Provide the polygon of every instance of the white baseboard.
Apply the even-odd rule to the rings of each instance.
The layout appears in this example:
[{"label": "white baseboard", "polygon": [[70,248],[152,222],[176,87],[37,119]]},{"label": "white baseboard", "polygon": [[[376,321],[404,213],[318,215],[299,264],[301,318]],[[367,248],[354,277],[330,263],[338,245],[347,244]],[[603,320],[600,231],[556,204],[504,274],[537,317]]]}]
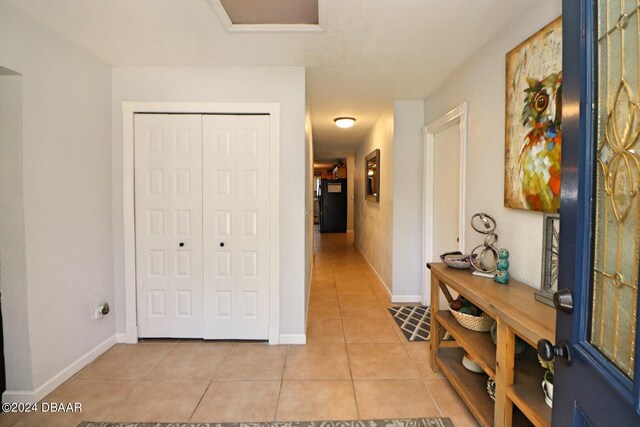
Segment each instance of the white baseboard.
[{"label": "white baseboard", "polygon": [[130,344],[134,344],[138,342],[138,332],[137,325],[133,324],[135,325],[128,325],[126,326],[126,330],[125,337],[126,335],[126,340],[125,342]]},{"label": "white baseboard", "polygon": [[297,345],[306,344],[306,334],[281,334],[280,337],[280,344],[283,345],[289,344],[293,344]]},{"label": "white baseboard", "polygon": [[115,339],[116,343],[125,343],[127,342],[127,338],[126,333],[116,333],[115,335]]},{"label": "white baseboard", "polygon": [[382,287],[386,292],[390,299],[392,299],[392,294],[388,287],[381,281],[382,283]]},{"label": "white baseboard", "polygon": [[391,298],[392,294],[392,293],[389,288],[385,281],[382,279],[372,264],[362,249],[356,244],[355,245],[355,246],[359,251],[372,270],[379,281],[383,286],[383,287],[387,293]]},{"label": "white baseboard", "polygon": [[82,356],[77,360],[69,365],[39,387],[32,391],[14,391],[8,390],[3,393],[2,398],[2,403],[36,403],[42,399],[106,351],[117,343],[114,335],[92,349]]},{"label": "white baseboard", "polygon": [[270,346],[271,345],[276,345],[280,344],[280,342],[279,327],[270,327],[268,332],[269,336],[268,341]]},{"label": "white baseboard", "polygon": [[397,295],[393,296],[392,294],[391,299],[392,303],[420,303],[423,296],[419,295]]}]

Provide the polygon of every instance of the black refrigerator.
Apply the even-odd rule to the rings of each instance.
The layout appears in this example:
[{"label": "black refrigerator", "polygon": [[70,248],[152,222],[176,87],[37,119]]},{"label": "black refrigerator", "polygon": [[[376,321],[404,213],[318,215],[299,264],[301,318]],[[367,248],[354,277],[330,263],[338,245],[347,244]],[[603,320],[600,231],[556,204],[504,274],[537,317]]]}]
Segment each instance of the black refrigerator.
[{"label": "black refrigerator", "polygon": [[347,179],[338,179],[334,180],[322,179],[321,181],[319,203],[320,201],[320,232],[327,233],[346,232],[347,224]]}]

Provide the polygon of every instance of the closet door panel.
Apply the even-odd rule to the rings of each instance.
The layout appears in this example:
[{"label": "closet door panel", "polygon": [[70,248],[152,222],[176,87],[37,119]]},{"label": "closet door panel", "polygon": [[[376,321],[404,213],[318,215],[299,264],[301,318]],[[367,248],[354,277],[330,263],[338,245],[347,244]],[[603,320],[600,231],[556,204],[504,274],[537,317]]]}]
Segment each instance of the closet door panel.
[{"label": "closet door panel", "polygon": [[166,337],[199,338],[203,336],[202,229],[202,117],[197,115],[135,114],[135,193],[136,257],[138,332],[139,337]]},{"label": "closet door panel", "polygon": [[218,116],[212,115],[203,117],[204,215],[204,256],[205,338],[216,339],[232,338],[239,339],[268,339],[269,303],[269,116]]}]

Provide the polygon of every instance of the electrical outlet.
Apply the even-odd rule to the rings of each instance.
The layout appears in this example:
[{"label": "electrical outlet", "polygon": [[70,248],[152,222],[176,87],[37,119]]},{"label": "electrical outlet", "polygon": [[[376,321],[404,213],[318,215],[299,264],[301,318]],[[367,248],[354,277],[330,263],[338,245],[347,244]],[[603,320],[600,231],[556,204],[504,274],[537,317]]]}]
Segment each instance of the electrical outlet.
[{"label": "electrical outlet", "polygon": [[103,317],[102,312],[103,306],[101,305],[96,305],[91,308],[91,320],[94,321],[101,319]]},{"label": "electrical outlet", "polygon": [[99,303],[100,300],[96,298],[95,302],[94,300],[94,305],[91,306],[91,320],[93,321],[101,319],[110,312],[110,308],[108,303],[100,304]]},{"label": "electrical outlet", "polygon": [[93,301],[93,303],[90,307],[90,318],[92,322],[97,320],[101,317],[96,317],[96,315],[97,311],[102,304],[101,305],[101,300],[100,298],[96,296]]}]

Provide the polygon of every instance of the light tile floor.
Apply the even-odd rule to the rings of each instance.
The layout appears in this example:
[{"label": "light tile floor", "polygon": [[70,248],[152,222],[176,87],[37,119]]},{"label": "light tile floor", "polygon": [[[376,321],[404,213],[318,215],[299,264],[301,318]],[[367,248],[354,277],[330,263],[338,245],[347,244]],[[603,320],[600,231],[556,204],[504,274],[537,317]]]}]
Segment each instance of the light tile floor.
[{"label": "light tile floor", "polygon": [[116,345],[44,399],[45,402],[82,402],[83,413],[0,414],[0,425],[43,426],[74,426],[83,420],[105,421],[224,422],[288,420],[292,421],[447,416],[459,427],[477,425],[465,406],[443,376],[429,369],[429,343],[408,343],[386,309],[391,304],[388,295],[363,257],[344,234],[316,234],[314,265],[309,307],[307,336],[308,344],[304,346],[269,346],[261,343],[211,342],[176,340],[149,341],[136,345]]}]

